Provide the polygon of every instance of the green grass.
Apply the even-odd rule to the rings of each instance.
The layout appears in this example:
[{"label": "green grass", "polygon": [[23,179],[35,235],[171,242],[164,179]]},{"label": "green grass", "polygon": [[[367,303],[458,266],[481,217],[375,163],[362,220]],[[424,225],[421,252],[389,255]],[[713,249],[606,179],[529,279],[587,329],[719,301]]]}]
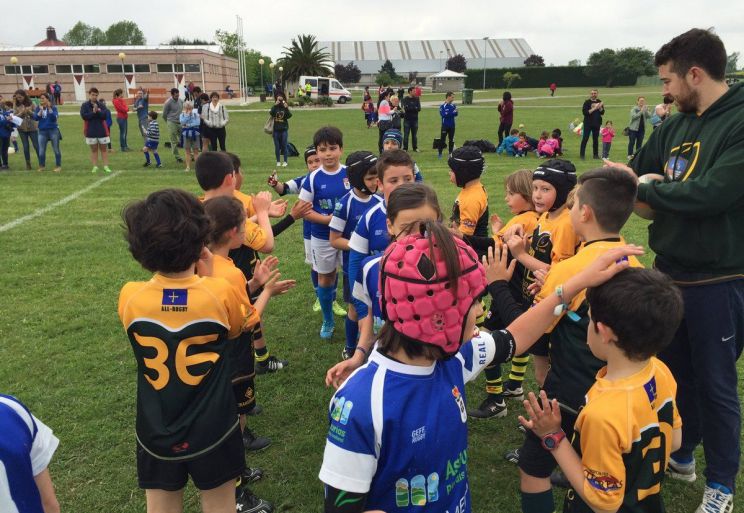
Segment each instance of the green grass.
[{"label": "green grass", "polygon": [[[36,415],[52,427],[62,442],[50,467],[63,510],[83,513],[103,511],[144,512],[144,495],[136,485],[134,422],[135,407],[135,364],[128,341],[116,315],[118,291],[125,282],[149,276],[131,258],[122,237],[120,213],[124,205],[164,186],[199,191],[193,175],[184,173],[163,148],[165,170],[143,169],[140,153],[112,154],[112,168],[122,173],[79,198],[0,234],[3,268],[0,302],[0,391],[20,397]],[[321,343],[317,334],[321,318],[310,310],[314,298],[303,259],[300,223],[279,237],[275,253],[280,258],[283,276],[297,278],[299,287],[270,305],[264,329],[271,352],[291,361],[287,371],[257,378],[258,400],[266,411],[249,424],[257,433],[270,436],[275,443],[263,453],[249,456],[249,464],[265,468],[266,478],[253,489],[286,511],[322,511],[322,487],[317,479],[327,427],[326,410],[332,391],[323,386],[324,371],[339,359],[344,338],[340,327],[332,343]],[[78,117],[62,116],[63,174],[22,172],[22,156],[11,155],[12,171],[0,173],[0,184],[7,200],[0,205],[0,226],[90,185],[101,177],[92,175]],[[470,473],[474,512],[519,512],[517,468],[502,460],[503,453],[521,442],[515,426],[520,407],[511,403],[508,418],[470,423]],[[567,131],[567,124],[578,115],[585,90],[560,88],[558,94],[574,98],[547,98],[546,90],[515,90],[516,106],[515,123],[524,123],[531,134],[560,126],[565,134],[567,158],[577,158],[579,139]],[[247,192],[263,189],[274,164],[272,139],[262,132],[265,112],[245,112],[232,114],[226,144],[243,158]],[[359,110],[326,109],[294,110],[289,138],[300,149],[309,143],[316,127],[333,123],[344,131],[346,152],[376,148],[377,130],[366,128]],[[421,112],[419,140],[422,153],[415,155],[427,182],[435,186],[444,209],[449,210],[458,190],[448,182],[447,164],[430,149],[439,127],[437,110],[429,107]],[[483,180],[490,195],[490,208],[504,217],[508,214],[503,201],[503,178],[515,168],[536,166],[536,158],[514,159],[489,154]],[[483,137],[495,141],[498,117],[494,104],[460,108],[456,141]],[[702,495],[702,482],[689,486],[667,481],[664,492],[668,511],[693,511]],[[621,126],[638,91],[652,96],[648,87],[604,90],[626,94],[609,99],[607,116]],[[646,223],[633,216],[623,232],[629,241],[646,244]],[[482,378],[467,388],[472,406],[484,397]],[[280,176],[287,180],[302,173],[302,162],[295,157]],[[618,136],[611,157],[622,161],[627,140]],[[192,486],[188,486],[186,511],[198,511],[198,500]],[[129,144],[135,149],[142,143],[131,120]],[[576,160],[579,171],[585,171],[597,162]],[[487,91],[487,95],[498,99],[498,91]],[[540,100],[518,100],[539,95]],[[113,128],[115,147],[119,132]]]}]

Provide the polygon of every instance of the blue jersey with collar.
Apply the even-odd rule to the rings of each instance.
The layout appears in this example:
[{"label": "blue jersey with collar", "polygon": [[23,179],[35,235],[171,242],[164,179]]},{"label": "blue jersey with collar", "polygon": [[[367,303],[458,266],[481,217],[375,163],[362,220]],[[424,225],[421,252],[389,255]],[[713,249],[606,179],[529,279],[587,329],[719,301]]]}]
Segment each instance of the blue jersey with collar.
[{"label": "blue jersey with collar", "polygon": [[319,477],[324,483],[340,490],[367,494],[366,509],[396,513],[400,512],[469,513],[471,509],[467,470],[468,452],[465,383],[475,378],[491,361],[496,353],[496,344],[490,334],[482,334],[463,345],[455,357],[425,367],[405,365],[388,358],[375,350],[370,356],[368,363],[353,373],[332,398],[329,410],[330,427]]},{"label": "blue jersey with collar", "polygon": [[59,442],[50,429],[32,415],[22,403],[13,397],[0,394],[0,469],[0,511],[17,511],[25,513],[44,513],[39,492],[34,477],[46,469]]},{"label": "blue jersey with collar", "polygon": [[387,222],[386,203],[383,201],[368,209],[360,219],[350,239],[349,245],[351,250],[355,251],[364,255],[375,255],[383,252],[389,244],[390,240],[387,228]]},{"label": "blue jersey with collar", "polygon": [[366,257],[362,262],[354,282],[352,293],[353,297],[365,305],[367,309],[357,308],[358,319],[361,320],[371,313],[373,317],[373,329],[376,334],[383,324],[382,314],[380,301],[381,295],[379,287],[380,282],[379,279],[380,274],[379,265],[382,255]]},{"label": "blue jersey with collar", "polygon": [[[335,232],[340,233],[343,238],[349,239],[354,231],[360,219],[365,212],[382,200],[378,195],[372,194],[366,198],[362,198],[357,196],[356,192],[352,189],[337,202],[334,211],[333,216],[329,225],[330,229]],[[349,251],[342,251],[343,262],[342,267],[344,273],[348,274]]]},{"label": "blue jersey with collar", "polygon": [[440,114],[442,121],[442,127],[449,128],[455,126],[455,118],[458,114],[457,108],[454,103],[450,103],[444,102],[440,107]]},{"label": "blue jersey with collar", "polygon": [[[315,212],[325,215],[332,215],[336,204],[351,188],[346,173],[346,167],[342,166],[338,171],[332,173],[325,171],[322,167],[308,174],[302,184],[299,194],[300,199],[312,203]],[[311,237],[318,239],[329,240],[329,225],[311,223]]]},{"label": "blue jersey with collar", "polygon": [[[284,194],[299,194],[302,187],[302,184],[307,175],[302,175],[291,180],[285,183],[286,187]],[[309,240],[311,236],[311,223],[303,218],[303,239]]]}]

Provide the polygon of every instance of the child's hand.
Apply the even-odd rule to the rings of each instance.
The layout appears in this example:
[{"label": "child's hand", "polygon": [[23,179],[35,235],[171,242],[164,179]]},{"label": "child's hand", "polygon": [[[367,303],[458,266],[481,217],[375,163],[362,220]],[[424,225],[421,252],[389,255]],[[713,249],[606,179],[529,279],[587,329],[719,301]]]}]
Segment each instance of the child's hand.
[{"label": "child's hand", "polygon": [[270,203],[269,212],[269,217],[280,217],[284,215],[287,209],[287,200],[283,199],[278,199]]},{"label": "child's hand", "polygon": [[212,276],[213,272],[213,255],[209,249],[205,245],[202,249],[199,259],[196,264],[196,271],[199,276]]},{"label": "child's hand", "polygon": [[524,236],[524,227],[520,224],[514,224],[505,231],[502,238],[505,241],[507,241],[514,235]]},{"label": "child's hand", "polygon": [[256,290],[268,282],[271,277],[272,272],[276,269],[279,263],[279,259],[275,256],[271,255],[265,259],[258,262],[255,266],[252,281],[253,279]]},{"label": "child's hand", "polygon": [[533,275],[535,279],[533,283],[529,285],[527,289],[531,296],[536,296],[540,291],[544,285],[545,279],[548,273],[548,269],[539,269],[534,271]]},{"label": "child's hand", "polygon": [[597,286],[609,280],[616,274],[629,266],[628,256],[635,256],[644,254],[644,250],[641,246],[631,245],[627,245],[609,250],[597,258],[594,262],[579,273],[568,280],[567,284],[579,290]]},{"label": "child's hand", "polygon": [[512,255],[516,258],[526,253],[529,240],[527,237],[518,235],[515,234],[506,240],[507,245]]},{"label": "child's hand", "polygon": [[364,364],[365,356],[362,351],[355,351],[352,357],[349,359],[338,363],[329,369],[326,374],[325,381],[326,386],[332,386],[337,389],[342,385],[352,372]]},{"label": "child's hand", "polygon": [[463,237],[463,233],[459,230],[459,226],[456,222],[452,221],[450,227],[450,231],[452,235],[460,239],[464,238]]},{"label": "child's hand", "polygon": [[490,220],[492,232],[493,235],[496,235],[502,228],[504,223],[498,215],[499,214],[494,214],[490,216]]},{"label": "child's hand", "polygon": [[485,268],[487,283],[490,284],[499,281],[509,281],[513,274],[517,261],[515,258],[508,264],[508,250],[502,244],[496,248],[497,254],[494,254],[494,247],[489,247],[486,254],[482,258],[483,264]]},{"label": "child's hand", "polygon": [[261,191],[253,196],[253,205],[256,212],[258,214],[268,213],[271,205],[271,201],[272,195],[267,191]]},{"label": "child's hand", "polygon": [[278,184],[277,172],[275,170],[268,178],[267,183],[273,188],[275,188]]},{"label": "child's hand", "polygon": [[533,392],[530,392],[527,399],[523,401],[525,409],[531,420],[526,419],[521,414],[518,418],[520,422],[525,428],[530,429],[540,438],[546,435],[560,431],[561,427],[561,415],[559,405],[557,399],[549,400],[545,391],[541,389],[539,402]]},{"label": "child's hand", "polygon": [[290,211],[290,215],[296,220],[303,218],[310,212],[312,211],[312,203],[302,200],[298,200],[292,207]]},{"label": "child's hand", "polygon": [[268,291],[272,297],[284,294],[296,286],[296,280],[279,280],[281,273],[277,270],[272,271],[271,276],[265,285],[264,290]]}]

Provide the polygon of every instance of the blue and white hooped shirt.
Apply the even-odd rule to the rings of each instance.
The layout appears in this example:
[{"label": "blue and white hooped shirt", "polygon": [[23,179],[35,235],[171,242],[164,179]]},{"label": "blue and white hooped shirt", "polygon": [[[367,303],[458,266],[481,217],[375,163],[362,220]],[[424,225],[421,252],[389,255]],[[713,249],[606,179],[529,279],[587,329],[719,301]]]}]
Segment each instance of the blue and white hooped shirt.
[{"label": "blue and white hooped shirt", "polygon": [[[285,183],[287,187],[285,194],[299,194],[304,180],[308,175],[302,175],[304,176],[297,177]],[[311,236],[311,223],[303,218],[303,239],[309,240]]]},{"label": "blue and white hooped shirt", "polygon": [[[339,170],[333,173],[325,171],[322,167],[308,174],[303,183],[299,195],[300,199],[312,203],[315,212],[325,215],[333,215],[336,203],[351,189],[344,165]],[[329,225],[311,223],[311,237],[316,239],[329,240]]]},{"label": "blue and white hooped shirt", "polygon": [[380,300],[379,279],[380,274],[379,265],[382,255],[378,255],[368,257],[363,260],[353,286],[352,292],[352,296],[366,306],[366,310],[358,308],[358,317],[360,321],[366,317],[370,312],[373,317],[373,327],[374,333],[378,333],[383,323]]},{"label": "blue and white hooped shirt", "polygon": [[388,513],[449,512],[469,513],[471,509],[467,470],[468,454],[467,419],[465,400],[465,383],[474,379],[493,359],[497,352],[497,344],[490,334],[483,333],[462,346],[454,357],[425,367],[406,365],[391,359],[374,350],[367,363],[352,374],[332,398],[329,410],[330,427],[319,477],[322,482],[339,490],[367,494],[366,510],[384,510]]},{"label": "blue and white hooped shirt", "polygon": [[349,242],[350,249],[364,255],[374,255],[382,253],[390,243],[390,239],[387,228],[387,220],[386,203],[382,201],[365,212],[358,222]]},{"label": "blue and white hooped shirt", "polygon": [[[353,188],[337,202],[334,211],[329,227],[332,231],[340,233],[343,238],[349,239],[354,231],[360,219],[366,211],[378,203],[382,201],[378,195],[372,194],[366,198],[362,198],[357,195]],[[342,268],[344,272],[348,274],[349,251],[342,251],[343,263]]]}]

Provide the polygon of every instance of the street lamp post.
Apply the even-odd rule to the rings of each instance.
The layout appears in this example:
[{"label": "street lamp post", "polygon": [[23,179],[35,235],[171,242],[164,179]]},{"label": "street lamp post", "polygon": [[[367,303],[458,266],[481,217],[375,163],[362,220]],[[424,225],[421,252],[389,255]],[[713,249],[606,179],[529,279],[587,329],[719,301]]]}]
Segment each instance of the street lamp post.
[{"label": "street lamp post", "polygon": [[262,69],[265,62],[263,58],[259,58],[258,62],[260,66],[261,88],[261,94],[264,94],[265,90],[264,87],[263,78],[263,74]]},{"label": "street lamp post", "polygon": [[275,81],[274,74],[275,63],[273,62],[272,61],[269,65],[271,72],[272,89]]},{"label": "street lamp post", "polygon": [[285,69],[281,66],[277,69],[279,69],[279,81],[281,86],[283,87],[283,69]]},{"label": "street lamp post", "polygon": [[14,56],[10,58],[10,63],[14,66],[16,78],[16,89],[20,89],[19,80],[19,70],[18,61],[17,57]]},{"label": "street lamp post", "polygon": [[126,94],[128,98],[130,96],[129,95],[126,76],[125,70],[125,66],[124,62],[127,55],[123,52],[119,52],[118,56],[121,61],[122,65],[122,73],[124,81],[124,91]]},{"label": "street lamp post", "polygon": [[483,38],[484,42],[483,64],[483,88],[485,91],[486,87],[486,60],[487,42],[489,38],[488,36],[487,36]]}]

